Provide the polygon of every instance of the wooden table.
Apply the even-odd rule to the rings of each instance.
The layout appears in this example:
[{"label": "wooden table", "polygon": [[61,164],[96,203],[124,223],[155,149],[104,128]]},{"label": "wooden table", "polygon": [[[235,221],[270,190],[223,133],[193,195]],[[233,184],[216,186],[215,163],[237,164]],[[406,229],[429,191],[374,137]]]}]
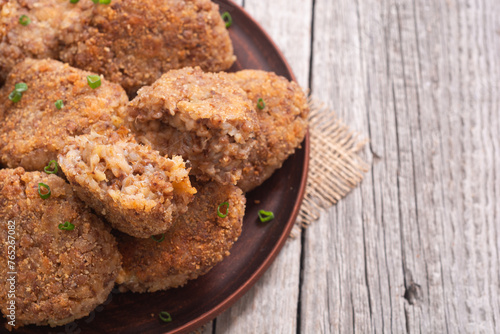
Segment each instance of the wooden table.
[{"label": "wooden table", "polygon": [[384,0],[239,0],[240,4],[264,27],[284,53],[302,86],[311,88],[313,95],[327,104],[353,129],[366,135],[370,142],[361,154],[371,167],[362,184],[293,240],[289,240],[275,262],[258,283],[243,298],[204,329],[206,333],[256,333],[405,332],[444,333],[473,332],[500,333],[500,22],[500,0],[457,1],[439,0],[388,1]]}]

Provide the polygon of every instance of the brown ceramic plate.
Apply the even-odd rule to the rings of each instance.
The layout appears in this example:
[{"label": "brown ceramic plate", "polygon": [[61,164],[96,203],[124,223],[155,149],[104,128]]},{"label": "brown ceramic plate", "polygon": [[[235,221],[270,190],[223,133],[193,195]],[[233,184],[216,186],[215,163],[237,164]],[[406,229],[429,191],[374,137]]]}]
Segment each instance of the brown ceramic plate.
[{"label": "brown ceramic plate", "polygon": [[[258,188],[247,195],[247,206],[242,235],[231,251],[231,255],[205,275],[181,288],[154,293],[138,294],[113,291],[105,305],[98,306],[90,316],[64,326],[54,328],[29,326],[18,329],[16,333],[118,333],[181,333],[198,328],[228,308],[246,292],[259,279],[275,258],[287,239],[298,213],[303,196],[307,176],[309,139],[307,135],[301,149],[297,150],[271,178]],[[269,37],[255,21],[240,7],[228,0],[215,0],[220,6],[221,12],[229,11],[233,19],[233,24],[229,30],[238,60],[230,71],[236,71],[242,69],[260,69],[274,72],[292,80],[294,77],[283,56]],[[275,219],[268,223],[259,223],[257,213],[259,209],[272,210],[275,214]],[[174,320],[170,323],[161,323],[157,316],[160,311],[168,311]],[[257,199],[261,204],[254,204]]]}]

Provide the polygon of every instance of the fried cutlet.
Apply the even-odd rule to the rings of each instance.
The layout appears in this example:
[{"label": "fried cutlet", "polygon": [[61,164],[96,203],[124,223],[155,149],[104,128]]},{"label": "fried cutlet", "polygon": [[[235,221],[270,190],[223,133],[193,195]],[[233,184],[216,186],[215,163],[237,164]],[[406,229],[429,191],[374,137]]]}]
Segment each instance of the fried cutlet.
[{"label": "fried cutlet", "polygon": [[234,73],[204,73],[199,69],[186,68],[181,70],[170,71],[150,86],[143,87],[129,105],[126,123],[136,133],[139,140],[150,144],[161,153],[167,155],[179,154],[191,163],[193,175],[202,180],[210,179],[218,182],[237,184],[246,192],[263,183],[276,169],[280,168],[288,156],[293,153],[303,140],[307,129],[307,118],[309,111],[306,93],[297,84],[273,73],[255,70],[246,70]]},{"label": "fried cutlet", "polygon": [[89,13],[85,13],[80,24],[66,26],[61,32],[61,46],[60,59],[76,67],[102,74],[111,81],[121,84],[129,94],[135,93],[140,87],[151,84],[167,71],[188,66],[199,66],[206,71],[219,71],[229,69],[235,60],[232,44],[224,22],[219,13],[218,5],[209,0],[112,0],[109,5],[94,6]]},{"label": "fried cutlet", "polygon": [[199,68],[185,68],[180,70],[172,70],[165,74],[151,86],[146,86],[139,90],[137,97],[130,102],[126,122],[136,135],[138,140],[150,145],[164,155],[180,155],[192,165],[191,174],[204,181],[212,179],[224,184],[235,184],[241,176],[242,165],[249,155],[255,143],[255,134],[258,130],[256,113],[242,88],[227,80],[225,73],[205,73]]},{"label": "fried cutlet", "polygon": [[[132,96],[140,87],[151,84],[164,73],[171,69],[177,69],[187,66],[199,66],[206,71],[220,71],[229,69],[235,60],[232,43],[224,22],[219,13],[218,5],[209,0],[113,0],[108,4],[95,4],[88,0],[72,3],[68,0],[45,0],[35,1],[13,0],[1,0],[0,5],[0,86],[13,66],[28,57],[38,59],[53,58],[68,63],[72,66],[100,74],[110,81],[120,84]],[[19,20],[23,14],[31,21],[24,26]]]},{"label": "fried cutlet", "polygon": [[138,238],[148,238],[153,235],[166,232],[171,226],[174,219],[187,211],[187,206],[196,190],[192,187],[188,175],[189,170],[185,168],[185,164],[181,156],[175,156],[170,159],[164,157],[149,147],[137,144],[131,137],[114,133],[103,136],[94,133],[88,135],[78,136],[68,142],[67,146],[61,152],[58,161],[66,177],[74,187],[75,193],[98,213],[105,217],[116,229]]},{"label": "fried cutlet", "polygon": [[[122,234],[118,236],[119,249],[123,257],[123,266],[117,280],[123,290],[130,290],[134,292],[152,292],[182,286],[188,281],[206,273],[215,265],[228,255],[229,251],[240,235],[245,208],[245,197],[240,189],[232,185],[221,185],[215,182],[204,184],[196,184],[198,191],[187,212],[178,218],[171,229],[162,236],[156,236],[156,239],[138,239]],[[218,216],[218,210],[224,218]],[[222,205],[226,201],[228,206]]]},{"label": "fried cutlet", "polygon": [[[121,261],[115,239],[110,232],[111,228],[93,214],[75,195],[71,187],[60,177],[39,172],[25,172],[23,168],[0,170],[0,255],[3,259],[0,263],[0,276],[3,281],[0,285],[0,309],[5,316],[12,314],[8,308],[14,300],[16,327],[29,324],[59,326],[88,315],[96,306],[104,302],[112,289],[119,270]],[[42,199],[39,193],[40,182],[51,188],[50,198]],[[13,284],[15,293],[10,291]],[[5,279],[14,277],[14,281]],[[47,189],[43,187],[44,196]]]},{"label": "fried cutlet", "polygon": [[[0,86],[5,80],[8,74],[16,64],[20,63],[26,58],[43,59],[48,58],[57,59],[59,55],[59,43],[61,28],[69,26],[73,26],[79,22],[83,11],[95,5],[90,1],[81,1],[77,4],[72,4],[68,1],[46,0],[29,1],[19,0],[0,0]],[[24,20],[24,25],[20,23]]]},{"label": "fried cutlet", "polygon": [[234,82],[246,92],[248,97],[256,108],[258,121],[260,129],[256,137],[257,142],[244,164],[238,185],[246,193],[261,184],[272,175],[295,150],[302,142],[307,131],[309,108],[306,95],[299,85],[271,72],[255,70],[244,70],[228,74]]},{"label": "fried cutlet", "polygon": [[[0,159],[0,163],[8,167],[22,167],[28,170],[42,170],[51,160],[55,160],[59,151],[64,147],[68,137],[93,132],[106,133],[113,130],[122,123],[125,107],[128,102],[128,98],[124,90],[118,85],[101,78],[101,86],[94,89],[90,87],[86,77],[92,73],[73,68],[66,64],[53,60],[39,60],[27,59],[21,63],[15,66],[9,75],[6,84],[0,90]],[[17,103],[8,99],[18,83],[26,83],[27,89]],[[60,110],[56,105],[57,100],[61,100],[63,105]]]}]

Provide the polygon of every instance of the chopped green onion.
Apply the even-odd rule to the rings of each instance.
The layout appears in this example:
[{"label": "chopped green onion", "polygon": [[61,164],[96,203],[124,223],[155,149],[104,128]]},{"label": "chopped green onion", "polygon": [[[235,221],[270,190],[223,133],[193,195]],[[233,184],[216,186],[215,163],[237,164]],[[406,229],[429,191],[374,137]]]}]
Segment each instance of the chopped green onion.
[{"label": "chopped green onion", "polygon": [[99,0],[99,4],[110,4],[111,2],[111,0]]},{"label": "chopped green onion", "polygon": [[16,103],[20,101],[22,97],[22,93],[19,92],[15,90],[9,94],[9,100],[10,100],[14,103]]},{"label": "chopped green onion", "polygon": [[[229,204],[227,201],[222,203],[218,206],[217,211],[217,213],[219,217],[224,218],[228,216],[229,210]],[[224,206],[225,204],[227,207],[226,212],[225,214],[221,213],[220,209]]]},{"label": "chopped green onion", "polygon": [[56,101],[55,104],[56,108],[58,109],[62,109],[64,106],[64,104],[62,100],[60,99]]},{"label": "chopped green onion", "polygon": [[265,108],[265,103],[263,99],[261,98],[258,99],[257,107],[261,110]]},{"label": "chopped green onion", "polygon": [[273,219],[274,219],[274,215],[272,211],[259,210],[258,215],[261,222],[267,222]]},{"label": "chopped green onion", "polygon": [[58,227],[60,230],[65,230],[69,231],[74,230],[75,226],[75,225],[71,223],[66,221],[64,224],[59,224]]},{"label": "chopped green onion", "polygon": [[232,25],[232,18],[229,12],[228,13],[227,11],[222,14],[222,18],[225,23],[225,27],[228,28]]},{"label": "chopped green onion", "polygon": [[[47,185],[43,183],[38,183],[38,192],[39,194],[42,199],[46,199],[50,197],[51,193],[50,187]],[[48,192],[46,194],[42,194],[41,189],[42,187],[46,189]]]},{"label": "chopped green onion", "polygon": [[99,0],[92,0],[93,3],[98,4],[99,2]]},{"label": "chopped green onion", "polygon": [[172,319],[171,315],[167,312],[165,311],[163,311],[159,313],[159,317],[162,321],[167,323],[172,321]]},{"label": "chopped green onion", "polygon": [[70,3],[75,4],[79,2],[79,0],[70,0]]},{"label": "chopped green onion", "polygon": [[87,81],[89,86],[93,89],[95,89],[101,86],[101,80],[100,76],[96,75],[91,75],[87,76]]},{"label": "chopped green onion", "polygon": [[[50,174],[57,174],[58,170],[58,164],[56,160],[51,160],[48,165],[44,167],[44,169],[45,173]],[[49,169],[53,168],[52,169],[52,170]]]},{"label": "chopped green onion", "polygon": [[151,240],[152,239],[155,241],[159,243],[163,241],[164,241],[165,237],[165,234],[162,234],[160,238],[158,240],[155,236],[151,236]]},{"label": "chopped green onion", "polygon": [[20,101],[22,97],[22,93],[28,90],[28,87],[26,83],[20,82],[22,83],[19,83],[15,84],[15,88],[9,95],[9,100],[10,100],[15,103],[19,102]]},{"label": "chopped green onion", "polygon": [[19,23],[24,26],[27,26],[31,21],[29,17],[25,15],[21,15],[19,19]]},{"label": "chopped green onion", "polygon": [[26,83],[20,82],[22,83],[19,83],[15,84],[15,91],[20,92],[18,93],[22,93],[28,90],[28,87]]}]

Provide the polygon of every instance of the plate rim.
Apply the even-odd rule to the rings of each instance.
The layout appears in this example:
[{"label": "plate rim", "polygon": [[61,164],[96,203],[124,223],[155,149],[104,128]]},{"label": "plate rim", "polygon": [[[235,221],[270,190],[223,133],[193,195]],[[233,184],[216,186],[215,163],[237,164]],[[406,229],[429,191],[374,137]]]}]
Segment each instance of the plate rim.
[{"label": "plate rim", "polygon": [[[304,158],[303,168],[300,185],[297,198],[291,215],[287,222],[283,231],[278,240],[266,258],[247,280],[247,281],[212,309],[187,322],[171,331],[164,333],[179,334],[184,333],[197,328],[214,319],[237,302],[243,295],[251,289],[269,268],[276,258],[284,246],[289,237],[301,208],[305,193],[307,183],[310,158],[310,135],[308,129],[301,145],[304,150]],[[283,62],[287,70],[291,77],[292,81],[297,82],[296,78],[289,64],[284,55],[270,36],[266,31],[243,7],[231,0],[216,0],[217,5],[221,2],[225,2],[239,10],[243,16],[257,26],[272,46]]]},{"label": "plate rim", "polygon": [[249,279],[225,299],[209,311],[202,314],[196,318],[186,323],[171,331],[164,332],[170,334],[181,334],[200,327],[212,320],[235,304],[247,292],[251,289],[268,269],[280,252],[290,235],[300,210],[304,198],[308,175],[310,143],[308,130],[304,139],[303,144],[305,158],[301,181],[297,199],[294,208],[285,228],[278,241],[272,249],[268,256],[249,278]]},{"label": "plate rim", "polygon": [[[161,331],[164,333],[180,334],[195,330],[209,322],[231,307],[251,289],[267,271],[282,249],[290,236],[292,230],[294,226],[304,199],[308,176],[310,157],[310,133],[308,129],[301,144],[302,153],[305,157],[300,160],[302,168],[297,194],[290,214],[277,240],[268,252],[263,260],[251,273],[248,277],[227,296],[223,299],[215,303],[215,306],[172,329]],[[239,12],[239,14],[256,27],[277,56],[281,64],[289,76],[287,79],[297,82],[296,78],[287,60],[282,52],[271,37],[255,19],[241,6],[236,3],[232,0],[211,0],[219,6],[222,4],[230,6]],[[63,325],[63,327],[36,326],[34,333],[46,331],[49,332],[61,330],[68,325]]]}]

